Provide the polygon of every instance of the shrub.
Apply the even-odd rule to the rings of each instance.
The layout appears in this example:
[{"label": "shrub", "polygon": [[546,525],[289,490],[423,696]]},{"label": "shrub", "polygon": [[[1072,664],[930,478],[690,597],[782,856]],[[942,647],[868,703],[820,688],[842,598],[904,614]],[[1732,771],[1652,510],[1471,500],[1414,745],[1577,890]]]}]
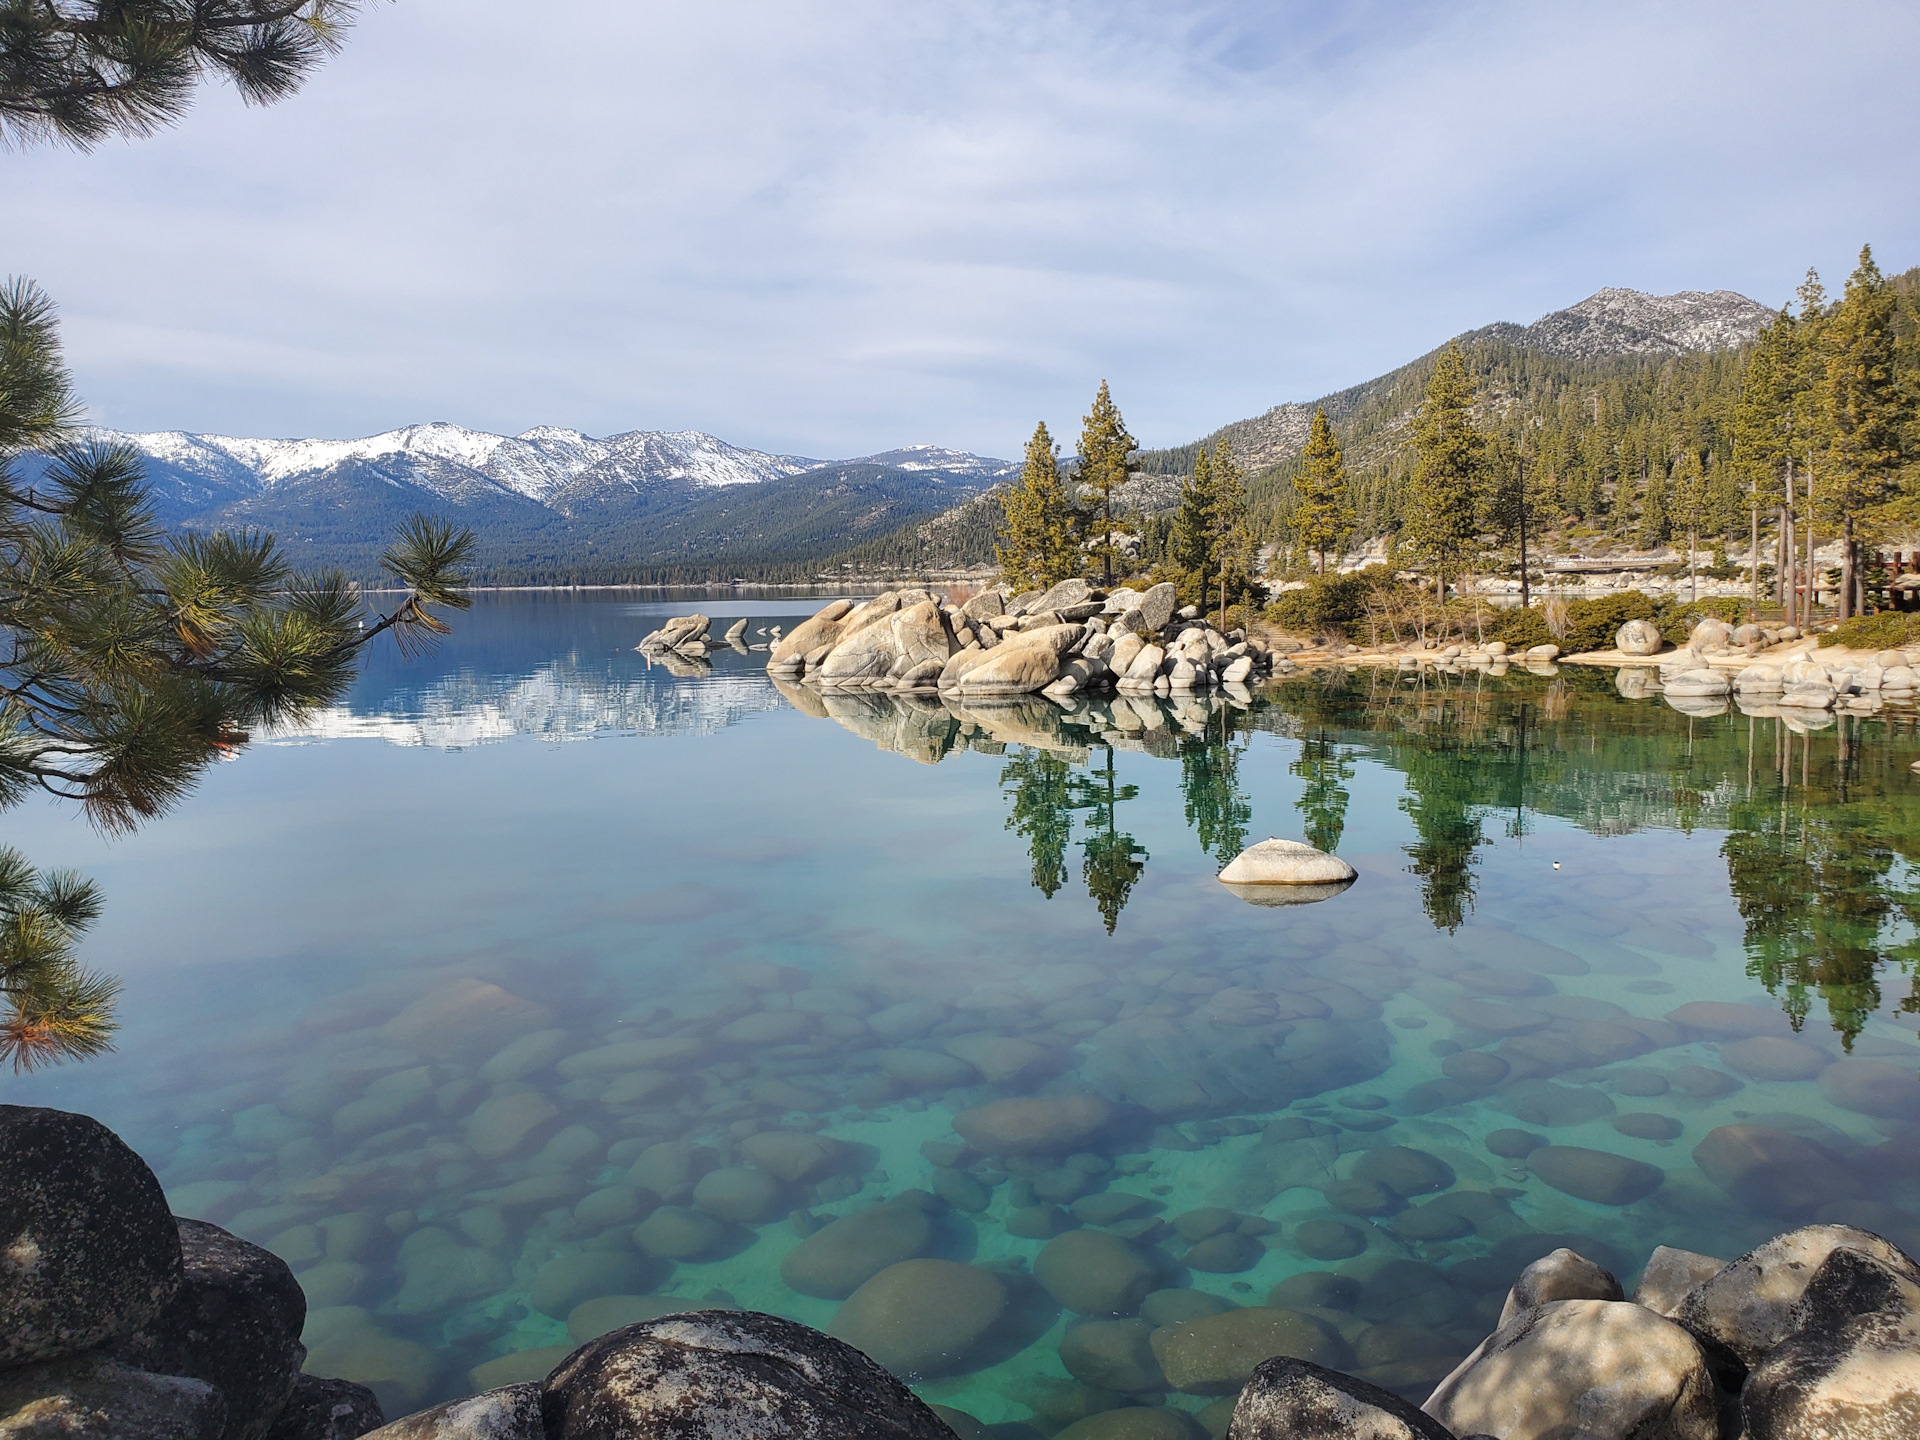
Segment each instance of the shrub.
[{"label": "shrub", "polygon": [[1265,609],[1264,616],[1268,622],[1286,631],[1311,635],[1333,628],[1346,626],[1367,616],[1369,598],[1383,585],[1397,584],[1382,566],[1352,573],[1315,577],[1302,589],[1283,592]]},{"label": "shrub", "polygon": [[1920,613],[1887,612],[1878,615],[1854,617],[1819,635],[1816,642],[1821,646],[1844,645],[1850,648],[1875,650],[1899,648],[1920,642]]},{"label": "shrub", "polygon": [[1488,638],[1505,642],[1512,650],[1523,650],[1538,645],[1558,643],[1549,628],[1543,610],[1538,607],[1516,608],[1500,611],[1493,623],[1488,626]]},{"label": "shrub", "polygon": [[1711,618],[1736,626],[1745,620],[1746,602],[1736,597],[1716,597],[1686,604],[1663,607],[1655,620],[1662,637],[1674,645],[1685,645],[1693,629],[1702,619]]}]

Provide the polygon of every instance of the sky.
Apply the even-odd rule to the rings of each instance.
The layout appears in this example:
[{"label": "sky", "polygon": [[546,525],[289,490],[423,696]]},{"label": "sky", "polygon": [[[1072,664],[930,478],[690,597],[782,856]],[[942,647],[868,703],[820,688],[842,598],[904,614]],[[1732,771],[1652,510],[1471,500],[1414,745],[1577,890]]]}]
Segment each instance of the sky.
[{"label": "sky", "polygon": [[1178,444],[1287,400],[1307,400],[1385,372],[1471,327],[1536,318],[1609,285],[1656,291],[1730,289],[1778,305],[1813,264],[1836,290],[1866,240],[1889,272],[1920,263],[1920,152],[1912,145],[1920,6],[1899,3],[1500,3],[1212,3],[1208,0],[703,0],[699,5],[603,0],[372,0],[341,52],[288,101],[253,109],[212,85],[182,123],[155,138],[0,152],[8,176],[0,271],[32,276],[60,303],[69,360],[95,420],[122,429],[345,438],[436,419],[507,434],[545,423],[587,430],[694,429],[769,451],[832,459],[922,442],[1015,458],[1038,420],[1069,444],[1102,378],[1143,445]]}]

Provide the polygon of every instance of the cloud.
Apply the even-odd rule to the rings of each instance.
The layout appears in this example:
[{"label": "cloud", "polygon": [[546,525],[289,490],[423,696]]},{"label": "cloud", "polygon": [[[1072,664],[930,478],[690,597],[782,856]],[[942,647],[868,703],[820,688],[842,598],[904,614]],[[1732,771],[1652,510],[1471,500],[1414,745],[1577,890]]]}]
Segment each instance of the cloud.
[{"label": "cloud", "polygon": [[369,8],[348,47],[294,99],[261,111],[211,91],[181,127],[152,141],[13,155],[8,267],[38,277],[62,302],[79,382],[107,424],[339,436],[440,417],[483,428],[698,428],[769,449],[832,456],[924,440],[1013,455],[1037,418],[1069,437],[1098,379],[1109,378],[1136,435],[1171,444],[1265,407],[1363,380],[1473,325],[1533,318],[1611,283],[1652,290],[1733,287],[1775,304],[1811,262],[1839,275],[1866,238],[1896,267],[1919,210],[1903,98],[1920,46],[1920,13],[1895,3],[1831,6],[1813,29],[1803,7],[1774,3],[1693,5],[1013,3],[1009,0],[713,0],[700,7],[561,0],[533,11],[497,0],[411,0]]}]

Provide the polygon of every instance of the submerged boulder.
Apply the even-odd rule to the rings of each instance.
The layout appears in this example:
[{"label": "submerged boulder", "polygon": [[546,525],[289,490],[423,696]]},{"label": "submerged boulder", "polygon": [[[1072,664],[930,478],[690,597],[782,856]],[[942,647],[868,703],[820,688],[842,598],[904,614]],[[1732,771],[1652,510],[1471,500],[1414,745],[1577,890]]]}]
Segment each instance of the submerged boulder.
[{"label": "submerged boulder", "polygon": [[977,1351],[1007,1309],[1009,1297],[1003,1281],[987,1270],[949,1260],[917,1259],[890,1265],[857,1288],[836,1313],[829,1332],[900,1376],[917,1379],[962,1372],[975,1367]]}]

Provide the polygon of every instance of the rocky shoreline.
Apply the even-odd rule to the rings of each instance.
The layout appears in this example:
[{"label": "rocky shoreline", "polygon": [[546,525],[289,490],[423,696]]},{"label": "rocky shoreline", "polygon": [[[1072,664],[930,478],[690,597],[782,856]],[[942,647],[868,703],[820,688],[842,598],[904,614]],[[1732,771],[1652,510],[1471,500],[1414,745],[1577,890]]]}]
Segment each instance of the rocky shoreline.
[{"label": "rocky shoreline", "polygon": [[[370,1390],[301,1373],[306,1297],[283,1261],[213,1225],[170,1216],[158,1181],[136,1154],[96,1121],[66,1112],[0,1105],[0,1438],[114,1437],[118,1440],[733,1440],[988,1440],[997,1432],[962,1412],[921,1402],[891,1371],[938,1372],[942,1344],[963,1342],[972,1311],[1006,1306],[1005,1281],[951,1260],[906,1260],[857,1283],[831,1336],[786,1318],[727,1308],[667,1314],[618,1327],[567,1352],[541,1380],[509,1384],[386,1423]],[[1608,1269],[1564,1246],[1525,1266],[1509,1288],[1491,1333],[1419,1405],[1337,1367],[1351,1355],[1341,1330],[1354,1279],[1313,1271],[1282,1283],[1263,1305],[1232,1307],[1191,1290],[1166,1289],[1108,1217],[1109,1228],[1066,1230],[1039,1252],[1032,1279],[1053,1303],[1079,1317],[1060,1350],[1075,1377],[1137,1398],[1059,1425],[1055,1440],[1575,1440],[1872,1440],[1920,1433],[1920,1265],[1885,1237],[1840,1223],[1794,1229],[1731,1261],[1664,1247],[1652,1252],[1631,1298]],[[1006,1101],[955,1118],[966,1143],[1011,1157],[1038,1153],[1106,1118],[1104,1101]],[[1152,1399],[1167,1388],[1217,1400],[1196,1414]],[[1381,1181],[1422,1192],[1418,1168],[1381,1162]],[[799,1283],[846,1288],[795,1258]],[[956,1290],[947,1270],[977,1277],[978,1300]],[[924,1311],[930,1293],[942,1301],[907,1330],[891,1315]]]}]

